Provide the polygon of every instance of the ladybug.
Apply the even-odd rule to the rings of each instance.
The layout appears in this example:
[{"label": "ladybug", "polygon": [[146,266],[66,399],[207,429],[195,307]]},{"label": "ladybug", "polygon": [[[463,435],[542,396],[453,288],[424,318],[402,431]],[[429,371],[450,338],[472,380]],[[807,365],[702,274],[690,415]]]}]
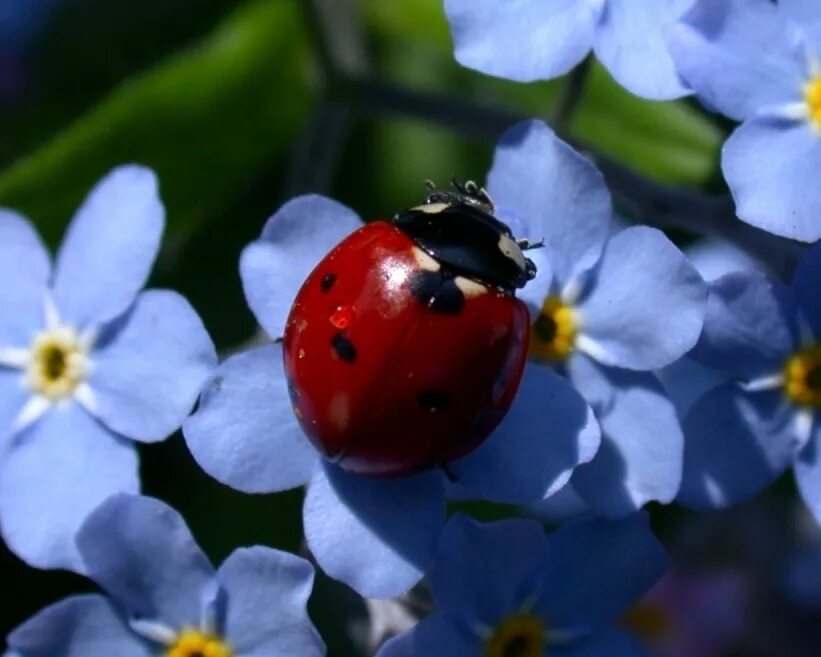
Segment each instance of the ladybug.
[{"label": "ladybug", "polygon": [[424,204],[396,215],[392,221],[373,221],[356,230],[330,251],[305,280],[290,311],[283,339],[284,364],[294,411],[306,435],[324,456],[346,470],[364,475],[397,476],[463,456],[487,438],[509,409],[520,381],[527,356],[530,325],[528,308],[514,293],[536,275],[536,266],[522,251],[539,245],[515,239],[509,227],[493,216],[494,207],[487,193],[473,182],[453,183],[454,192],[439,191],[428,181],[429,194]]}]

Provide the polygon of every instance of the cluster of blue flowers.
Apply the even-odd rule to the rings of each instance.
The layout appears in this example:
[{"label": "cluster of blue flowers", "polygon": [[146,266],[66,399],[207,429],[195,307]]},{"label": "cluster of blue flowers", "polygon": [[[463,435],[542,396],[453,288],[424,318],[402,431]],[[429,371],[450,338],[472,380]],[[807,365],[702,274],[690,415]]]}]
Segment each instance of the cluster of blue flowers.
[{"label": "cluster of blue flowers", "polygon": [[[160,246],[165,214],[154,173],[134,165],[115,169],[94,188],[72,221],[53,263],[29,221],[11,211],[0,211],[0,527],[9,548],[36,568],[66,568],[88,576],[105,593],[72,596],[41,611],[7,637],[8,657],[45,657],[49,655],[211,657],[324,654],[325,648],[306,612],[314,568],[301,558],[264,547],[239,548],[214,570],[177,513],[158,500],[141,496],[136,444],[164,440],[180,428],[195,462],[218,482],[247,493],[270,493],[306,486],[303,517],[307,547],[321,570],[369,598],[387,598],[406,593],[426,575],[437,609],[415,627],[382,645],[379,657],[438,655],[504,657],[642,655],[644,649],[614,624],[665,572],[665,557],[642,509],[648,502],[681,503],[700,510],[747,501],[793,465],[801,496],[821,523],[821,244],[808,248],[789,285],[745,262],[736,272],[703,268],[655,228],[617,223],[607,187],[597,167],[538,120],[514,125],[500,138],[485,184],[499,217],[520,237],[544,245],[529,252],[539,273],[519,294],[531,315],[530,358],[513,405],[493,434],[471,453],[441,466],[397,477],[375,478],[352,473],[323,458],[304,435],[291,406],[280,341],[294,297],[310,271],[336,243],[363,224],[354,211],[326,197],[301,195],[282,206],[241,254],[239,268],[247,303],[271,343],[219,360],[197,312],[179,294],[164,290],[142,290]],[[821,238],[821,199],[811,177],[821,152],[821,4],[808,0],[673,0],[659,4],[632,0],[445,0],[459,62],[483,72],[524,81],[563,75],[593,51],[615,78],[633,93],[659,100],[693,94],[708,107],[742,123],[725,144],[721,164],[742,220],[776,234],[809,242]],[[536,515],[553,499],[573,500],[576,518],[547,535],[537,520],[516,518],[483,525],[459,513],[447,519],[447,501],[468,498],[517,505]]]}]

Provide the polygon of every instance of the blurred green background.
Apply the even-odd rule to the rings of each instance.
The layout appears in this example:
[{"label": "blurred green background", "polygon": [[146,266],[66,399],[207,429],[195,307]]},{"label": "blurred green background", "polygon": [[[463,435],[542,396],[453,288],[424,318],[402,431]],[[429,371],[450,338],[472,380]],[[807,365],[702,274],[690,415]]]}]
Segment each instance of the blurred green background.
[{"label": "blurred green background", "polygon": [[[241,247],[257,235],[266,219],[289,196],[310,191],[328,194],[352,206],[366,218],[386,217],[421,200],[425,177],[444,183],[454,176],[482,179],[491,159],[494,138],[506,117],[533,116],[552,119],[566,95],[567,80],[525,85],[500,81],[463,69],[454,60],[441,0],[249,0],[15,0],[0,4],[0,204],[26,213],[54,248],[73,212],[95,181],[116,164],[135,161],[157,170],[168,215],[167,236],[150,284],[178,289],[196,306],[223,354],[252,338],[256,327],[243,299],[236,265]],[[718,150],[726,130],[687,101],[661,104],[640,100],[619,89],[595,63],[575,114],[562,126],[568,135],[655,180],[685,188],[708,189],[716,184]],[[243,496],[218,485],[197,468],[178,435],[161,444],[141,449],[144,492],[162,497],[182,511],[202,545],[217,563],[238,544],[263,543],[293,551],[301,550],[300,491],[268,496]],[[29,569],[5,551],[0,560],[4,585],[15,601],[2,615],[2,635],[46,604],[88,585],[78,576]],[[353,596],[323,580],[313,610],[332,655],[354,654],[342,630],[347,615],[363,611]],[[462,106],[489,108],[463,113]]]}]

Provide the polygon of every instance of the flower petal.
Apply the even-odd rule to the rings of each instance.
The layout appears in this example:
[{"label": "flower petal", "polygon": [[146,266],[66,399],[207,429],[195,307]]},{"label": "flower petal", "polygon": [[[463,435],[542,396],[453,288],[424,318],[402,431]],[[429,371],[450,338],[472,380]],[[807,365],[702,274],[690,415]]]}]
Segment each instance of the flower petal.
[{"label": "flower petal", "polygon": [[220,365],[204,389],[198,409],[183,425],[183,433],[191,453],[202,468],[219,481],[238,490],[249,493],[276,492],[305,484],[310,478],[319,456],[298,425],[289,397],[282,362],[281,345],[270,345],[233,356]]},{"label": "flower petal", "polygon": [[570,369],[571,379],[593,409],[602,431],[602,445],[592,461],[579,467],[573,474],[573,486],[585,500],[602,515],[619,518],[634,512],[649,501],[672,502],[678,491],[681,479],[683,452],[683,435],[675,409],[655,374],[601,367],[583,356],[571,358]]},{"label": "flower petal", "polygon": [[798,100],[804,76],[803,64],[792,49],[787,36],[787,27],[775,4],[767,0],[727,0],[720,2],[697,2],[681,21],[667,30],[670,50],[680,74],[707,106],[739,121],[746,119],[763,107]]},{"label": "flower petal", "polygon": [[778,4],[780,11],[799,23],[811,23],[821,21],[821,5],[815,0],[779,0]]},{"label": "flower petal", "polygon": [[600,657],[604,655],[608,657],[648,657],[648,652],[638,641],[629,635],[617,629],[607,628],[602,631],[598,631],[574,644],[554,651],[555,657]]},{"label": "flower petal", "polygon": [[711,389],[727,381],[729,377],[718,371],[700,364],[689,356],[685,356],[666,367],[655,372],[674,406],[680,419],[684,418],[698,399]]},{"label": "flower petal", "polygon": [[703,331],[696,348],[688,355],[698,362],[736,377],[752,379],[780,372],[786,359],[793,350],[799,339],[795,304],[790,290],[778,280],[757,271],[728,273],[711,284]]},{"label": "flower petal", "polygon": [[0,347],[29,347],[33,334],[43,327],[43,309],[51,266],[49,255],[31,224],[21,216],[7,210],[0,209],[0,308],[4,309],[0,315]]},{"label": "flower petal", "polygon": [[146,281],[158,251],[165,223],[165,210],[159,197],[157,178],[150,169],[131,165],[116,168],[95,186],[70,224],[57,258],[54,282],[54,298],[62,319],[80,328],[113,319],[128,308]]},{"label": "flower petal", "polygon": [[797,485],[802,498],[809,509],[818,522],[821,522],[821,420],[816,413],[812,435],[806,446],[801,450],[796,459],[794,468]]},{"label": "flower petal", "polygon": [[608,0],[596,31],[594,48],[596,54],[618,83],[636,95],[653,100],[667,100],[677,98],[691,93],[679,76],[669,51],[663,30],[693,4],[693,0],[671,0],[649,3],[644,0]]},{"label": "flower petal", "polygon": [[313,585],[314,571],[310,563],[294,555],[261,546],[236,549],[217,570],[217,579],[227,595],[227,604],[224,635],[236,654],[246,657],[268,657],[272,655],[298,655],[302,657],[320,657],[325,654],[324,643],[308,617],[306,606]]},{"label": "flower petal", "polygon": [[723,239],[710,237],[702,239],[686,248],[685,252],[690,261],[705,281],[710,282],[726,274],[738,271],[746,271],[759,270],[763,267],[747,252],[730,242]]},{"label": "flower petal", "polygon": [[135,619],[158,620],[173,628],[199,626],[203,594],[215,574],[212,566],[193,538],[183,518],[178,512],[159,500],[137,495],[119,494],[110,497],[90,515],[77,534],[77,544],[89,576]]},{"label": "flower petal", "polygon": [[308,490],[303,511],[304,530],[308,544],[318,563],[328,575],[349,585],[362,596],[381,598],[392,597],[405,592],[418,582],[432,557],[435,542],[444,524],[445,494],[441,476],[436,470],[398,478],[371,478],[350,474],[331,464],[323,462],[316,469]]},{"label": "flower petal", "polygon": [[503,618],[522,606],[525,600],[533,596],[547,548],[547,541],[542,526],[535,521],[522,519],[509,519],[482,525],[467,516],[456,514],[447,524],[438,543],[436,557],[430,576],[433,595],[440,610],[463,620],[470,626],[494,626]]},{"label": "flower petal", "polygon": [[722,153],[722,170],[734,197],[739,218],[770,233],[808,242],[821,239],[821,190],[815,183],[812,172],[821,166],[821,141],[808,122],[787,122],[764,118],[754,118],[738,127],[725,143]]},{"label": "flower petal", "polygon": [[477,634],[467,632],[446,615],[437,612],[421,621],[408,631],[389,640],[377,652],[376,657],[431,657],[435,656],[464,657],[481,654],[482,649],[481,640]]},{"label": "flower petal", "polygon": [[148,645],[140,640],[131,632],[126,623],[111,603],[102,596],[93,594],[71,596],[45,608],[14,630],[8,637],[7,644],[13,652],[25,657],[110,657],[152,657],[155,653]]},{"label": "flower petal", "polygon": [[792,284],[792,289],[798,301],[803,316],[809,323],[816,338],[821,342],[821,298],[818,293],[818,283],[821,279],[821,243],[809,248],[796,269]]},{"label": "flower petal", "polygon": [[[592,268],[598,260],[607,238],[612,212],[611,198],[601,174],[590,162],[557,137],[549,127],[540,121],[527,121],[516,125],[504,133],[497,147],[487,181],[488,190],[497,206],[497,214],[501,219],[524,227],[523,236],[535,241],[544,240],[543,249],[559,287],[564,286]],[[523,298],[541,307],[543,297],[531,300],[527,286],[522,290]],[[511,9],[503,2],[505,13]]]},{"label": "flower petal", "polygon": [[138,462],[134,446],[111,433],[75,403],[69,403],[51,409],[39,420],[15,438],[4,458],[0,478],[0,522],[5,540],[11,549],[29,564],[41,568],[65,568],[84,573],[84,567],[74,542],[75,534],[86,516],[111,494],[122,491],[135,492],[139,489]]},{"label": "flower petal", "polygon": [[597,270],[595,284],[579,305],[580,336],[593,341],[598,348],[594,357],[606,365],[639,370],[656,369],[675,361],[694,346],[702,329],[707,298],[707,287],[684,255],[658,229],[636,226],[625,230],[612,237],[607,244]]},{"label": "flower petal", "polygon": [[564,525],[548,537],[548,545],[542,581],[542,596],[536,606],[556,628],[592,627],[613,620],[652,587],[665,571],[666,561],[665,551],[650,529],[646,514],[636,514],[619,522],[597,519],[577,521]]},{"label": "flower petal", "polygon": [[480,492],[488,499],[500,502],[532,504],[552,495],[565,484],[576,466],[591,459],[599,448],[600,434],[599,427],[588,405],[566,380],[549,368],[528,363],[519,390],[509,411],[492,435],[469,455],[448,464],[449,470],[459,479],[459,483]]},{"label": "flower petal", "polygon": [[153,290],[142,293],[127,314],[105,329],[92,353],[93,367],[89,382],[94,393],[94,414],[115,432],[133,439],[148,442],[162,440],[178,429],[193,407],[203,382],[217,364],[217,356],[212,342],[198,315],[183,297],[172,291]]},{"label": "flower petal", "polygon": [[513,3],[496,0],[445,0],[445,11],[451,27],[455,48],[455,58],[461,65],[495,76],[526,82],[557,77],[566,73],[580,62],[590,50],[593,40],[594,25],[602,4],[585,0],[517,0]]},{"label": "flower petal", "polygon": [[682,485],[678,497],[678,502],[695,509],[719,508],[745,501],[753,497],[774,480],[790,465],[797,448],[791,408],[782,400],[781,391],[746,393],[736,385],[728,383],[711,390],[694,405],[684,422],[685,447]]},{"label": "flower petal", "polygon": [[29,390],[23,385],[21,372],[16,370],[4,369],[0,366],[0,453],[5,449],[6,443],[11,437],[9,431],[31,394]]},{"label": "flower petal", "polygon": [[351,209],[328,198],[316,195],[307,195],[294,198],[282,206],[266,223],[260,239],[248,245],[243,251],[240,262],[240,272],[247,301],[257,320],[270,337],[275,339],[282,336],[288,314],[297,292],[308,275],[323,257],[340,241],[350,233],[363,225],[361,219]]}]

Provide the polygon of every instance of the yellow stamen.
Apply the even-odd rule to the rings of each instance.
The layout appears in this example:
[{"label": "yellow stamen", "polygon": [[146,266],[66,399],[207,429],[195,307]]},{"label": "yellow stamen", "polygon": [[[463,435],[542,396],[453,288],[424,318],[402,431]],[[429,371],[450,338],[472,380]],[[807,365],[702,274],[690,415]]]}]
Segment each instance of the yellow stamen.
[{"label": "yellow stamen", "polygon": [[792,355],[787,361],[784,368],[784,389],[787,396],[791,401],[797,404],[821,408],[821,343],[802,350]]},{"label": "yellow stamen", "polygon": [[71,396],[78,385],[84,381],[88,372],[88,354],[89,344],[70,327],[61,327],[42,332],[35,336],[30,351],[30,358],[26,373],[26,379],[30,388],[53,401]]},{"label": "yellow stamen", "polygon": [[533,615],[525,614],[517,614],[506,618],[494,629],[493,633],[486,642],[484,653],[485,657],[542,657],[545,640],[545,634],[542,621]]},{"label": "yellow stamen", "polygon": [[821,128],[821,77],[815,77],[804,85],[804,96],[808,109],[809,116],[816,127]]},{"label": "yellow stamen", "polygon": [[217,636],[193,629],[184,629],[178,635],[175,641],[167,651],[165,657],[232,657],[233,653],[229,646]]},{"label": "yellow stamen", "polygon": [[574,309],[566,304],[557,296],[550,296],[544,303],[540,314],[532,327],[530,343],[530,354],[534,359],[558,362],[565,360],[570,354],[574,348],[577,331],[577,324]]}]

